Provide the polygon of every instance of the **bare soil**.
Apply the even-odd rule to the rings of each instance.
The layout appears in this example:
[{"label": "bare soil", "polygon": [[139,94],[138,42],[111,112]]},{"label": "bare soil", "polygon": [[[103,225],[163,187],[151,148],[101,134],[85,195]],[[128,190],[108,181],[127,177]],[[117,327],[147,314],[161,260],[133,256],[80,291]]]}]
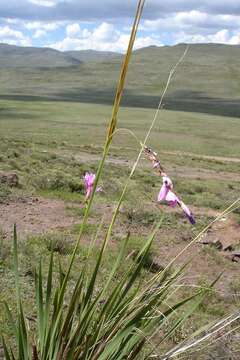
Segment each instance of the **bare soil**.
[{"label": "bare soil", "polygon": [[66,210],[66,204],[64,201],[41,198],[42,197],[29,197],[25,198],[22,198],[15,201],[0,204],[0,227],[7,238],[12,234],[14,225],[16,222],[18,234],[21,236],[32,234],[40,234],[48,232],[52,230],[61,229],[71,226],[77,222],[76,218],[69,216]]},{"label": "bare soil", "polygon": [[[162,244],[162,238],[163,234],[161,231],[155,240],[159,247],[158,262],[165,267],[174,257],[177,257],[177,264],[183,264],[192,257],[192,261],[188,269],[186,280],[186,284],[196,284],[198,278],[205,274],[208,279],[214,279],[221,271],[224,266],[221,260],[226,262],[226,256],[229,250],[216,249],[216,254],[218,254],[218,262],[213,260],[209,254],[202,249],[211,247],[214,242],[218,241],[226,248],[240,244],[240,225],[235,222],[234,218],[229,215],[216,223],[209,229],[200,241],[195,243],[185,250],[181,256],[177,256],[190,242],[193,237],[186,239],[182,238],[175,244]],[[79,222],[79,218],[70,216],[66,210],[66,202],[59,200],[47,199],[39,197],[27,197],[11,202],[0,204],[0,227],[7,238],[12,235],[14,222],[17,224],[18,235],[23,236],[33,234],[42,234],[48,232],[67,228]],[[239,277],[240,263],[234,263],[228,259],[228,265],[223,278],[217,283],[217,288],[221,295],[227,297],[232,296],[228,289],[231,282]],[[220,214],[216,211],[203,208],[192,208],[195,215],[207,214],[213,218]],[[110,217],[111,209],[100,206],[99,211],[105,213]],[[163,207],[166,212],[173,211],[178,211],[167,207]],[[202,240],[210,242],[208,245],[201,244]],[[177,238],[180,234],[172,234]],[[73,207],[78,205],[76,203],[72,203]],[[142,231],[139,227],[138,231]],[[110,246],[114,246],[113,242]],[[153,204],[148,205],[153,207]]]}]

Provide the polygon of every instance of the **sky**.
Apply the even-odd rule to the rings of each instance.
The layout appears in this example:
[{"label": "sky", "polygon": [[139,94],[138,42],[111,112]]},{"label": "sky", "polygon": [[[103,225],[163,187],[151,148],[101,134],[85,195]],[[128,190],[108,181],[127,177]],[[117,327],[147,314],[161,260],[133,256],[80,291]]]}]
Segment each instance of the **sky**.
[{"label": "sky", "polygon": [[[51,47],[62,51],[91,49],[105,51],[124,52],[127,46],[132,22],[138,0],[0,0],[0,43],[5,43],[24,46]],[[211,43],[240,44],[240,0],[146,0],[146,2],[135,45],[135,49],[152,45],[160,46],[165,45],[173,45],[179,43]]]}]

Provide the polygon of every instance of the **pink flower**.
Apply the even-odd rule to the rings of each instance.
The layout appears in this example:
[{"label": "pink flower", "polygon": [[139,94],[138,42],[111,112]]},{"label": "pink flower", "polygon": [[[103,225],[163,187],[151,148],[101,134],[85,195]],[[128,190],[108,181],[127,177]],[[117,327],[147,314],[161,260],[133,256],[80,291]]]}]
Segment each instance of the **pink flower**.
[{"label": "pink flower", "polygon": [[158,195],[158,202],[165,201],[167,202],[169,206],[174,207],[178,204],[182,209],[185,214],[188,218],[191,223],[191,224],[195,224],[195,220],[191,212],[187,206],[182,202],[172,190],[173,189],[173,185],[171,180],[168,176],[163,176],[163,184]]},{"label": "pink flower", "polygon": [[166,200],[167,195],[169,191],[173,188],[173,186],[172,182],[170,178],[166,176],[163,176],[163,184],[158,195],[158,202],[160,202]]},{"label": "pink flower", "polygon": [[[84,182],[85,190],[86,197],[85,195],[85,200],[88,200],[91,195],[92,191],[93,191],[93,187],[96,175],[94,173],[90,173],[86,172],[83,178]],[[97,186],[96,192],[100,192],[102,191],[102,187],[100,185],[98,188]]]},{"label": "pink flower", "polygon": [[95,179],[95,174],[86,172],[83,179],[84,179],[85,192],[86,196],[86,201],[89,198],[92,192]]},{"label": "pink flower", "polygon": [[179,204],[182,209],[189,220],[191,224],[195,224],[196,222],[193,216],[193,215],[188,207],[181,201],[180,200],[180,204]]},{"label": "pink flower", "polygon": [[169,206],[174,207],[177,205],[179,205],[180,201],[178,197],[177,198],[176,194],[171,191],[169,191],[165,199],[168,202]]}]

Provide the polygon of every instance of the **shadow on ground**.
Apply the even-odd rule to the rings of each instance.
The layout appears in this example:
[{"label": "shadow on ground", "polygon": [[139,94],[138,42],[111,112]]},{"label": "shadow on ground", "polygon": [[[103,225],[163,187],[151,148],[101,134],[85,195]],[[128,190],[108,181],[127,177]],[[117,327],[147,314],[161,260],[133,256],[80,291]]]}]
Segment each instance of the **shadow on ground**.
[{"label": "shadow on ground", "polygon": [[[208,97],[204,93],[193,91],[177,91],[166,97],[163,105],[164,109],[170,110],[191,112],[204,113],[215,115],[234,117],[240,117],[240,99],[233,99]],[[16,94],[0,94],[0,99],[23,101],[61,101],[87,103],[100,104],[106,104],[110,105],[113,103],[115,90],[114,88],[106,89],[99,91],[89,88],[75,88],[75,89],[60,92],[44,96],[40,95]],[[131,107],[156,108],[159,102],[159,96],[139,94],[135,94],[130,90],[125,90],[122,102],[122,106]]]}]

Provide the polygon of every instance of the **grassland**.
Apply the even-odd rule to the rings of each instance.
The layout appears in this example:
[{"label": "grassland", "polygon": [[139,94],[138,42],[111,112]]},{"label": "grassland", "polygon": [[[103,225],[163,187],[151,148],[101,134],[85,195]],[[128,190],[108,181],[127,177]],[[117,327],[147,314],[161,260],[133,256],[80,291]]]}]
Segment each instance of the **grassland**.
[{"label": "grassland", "polygon": [[[121,56],[104,58],[100,61],[89,61],[85,58],[82,63],[74,65],[72,57],[67,58],[68,54],[47,49],[37,49],[31,48],[32,56],[24,56],[24,48],[15,51],[21,61],[16,69],[11,67],[9,58],[1,52],[0,73],[1,80],[0,99],[13,99],[37,101],[50,100],[104,104],[111,104],[118,76],[119,68],[122,60]],[[239,94],[239,62],[240,50],[238,46],[214,44],[193,44],[190,48],[186,57],[172,83],[164,103],[164,109],[178,110],[236,117],[240,117]],[[171,67],[175,64],[187,45],[181,44],[176,46],[150,47],[138,50],[134,52],[127,81],[125,93],[122,104],[126,106],[156,108],[161,93]],[[16,58],[11,62],[16,64]]]},{"label": "grassland", "polygon": [[[83,212],[82,202],[84,198],[82,180],[83,172],[89,170],[95,171],[102,149],[107,123],[111,113],[111,106],[66,102],[0,100],[0,171],[16,171],[21,181],[17,188],[0,185],[0,201],[5,208],[7,203],[20,201],[31,196],[40,198],[64,200],[67,213],[75,218],[75,225],[60,231],[26,235],[20,232],[21,281],[23,284],[29,315],[34,316],[32,305],[33,279],[34,267],[41,256],[45,267],[52,242],[57,256],[61,259],[64,268],[71,253]],[[112,265],[122,240],[128,231],[132,234],[128,252],[136,251],[144,241],[155,221],[165,214],[163,225],[156,239],[151,255],[162,267],[190,241],[194,235],[218,213],[236,199],[240,191],[239,164],[240,141],[239,143],[240,123],[238,118],[222,117],[196,113],[163,110],[148,143],[158,152],[164,166],[174,181],[176,190],[181,196],[194,210],[197,220],[196,228],[191,227],[181,213],[158,208],[154,202],[160,186],[160,180],[152,171],[150,165],[143,159],[132,181],[118,221],[111,239],[110,248],[99,282],[100,287]],[[91,215],[91,220],[85,231],[84,238],[72,276],[76,276],[79,264],[86,255],[90,240],[95,236],[100,217],[104,219],[103,234],[109,221],[110,216],[139,147],[139,143],[126,129],[133,131],[141,142],[154,114],[154,109],[126,108],[121,109],[118,126],[125,129],[117,133],[105,167],[102,180],[103,192],[97,196]],[[208,321],[218,318],[239,305],[239,264],[233,263],[215,248],[195,245],[179,263],[193,256],[190,272],[195,284],[201,285],[224,269],[227,275],[219,283],[216,294],[203,305],[192,319],[189,324],[171,339],[168,346],[187,336],[189,329],[194,330]],[[14,287],[12,264],[10,234],[4,231],[5,224],[0,222],[2,228],[0,258],[1,283],[0,330],[9,337],[12,333],[7,323],[2,304],[3,299],[14,307],[13,291]],[[138,276],[141,281],[147,281],[150,267],[146,264],[146,271]],[[238,232],[239,214],[235,213],[231,218]],[[126,261],[126,267],[133,260],[129,257]],[[217,229],[212,229],[213,233],[218,237]],[[99,242],[93,251],[98,252]],[[16,214],[20,222],[22,214]],[[197,354],[195,359],[200,359],[201,354]],[[186,293],[191,288],[186,285]],[[218,346],[213,352],[220,351]]]}]

